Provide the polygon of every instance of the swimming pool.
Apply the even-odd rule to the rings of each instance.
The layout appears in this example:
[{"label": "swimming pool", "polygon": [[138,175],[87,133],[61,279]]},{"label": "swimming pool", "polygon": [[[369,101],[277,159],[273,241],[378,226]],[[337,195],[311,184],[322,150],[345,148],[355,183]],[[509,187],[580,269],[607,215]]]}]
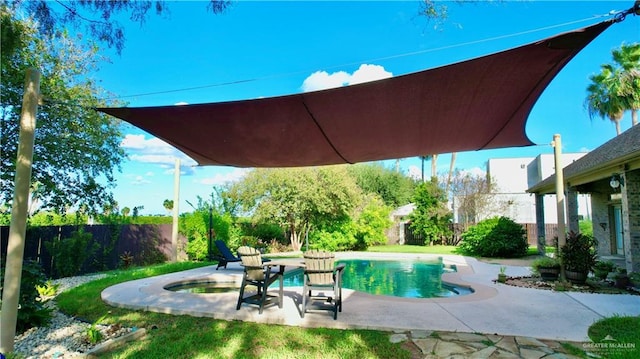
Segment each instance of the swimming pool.
[{"label": "swimming pool", "polygon": [[[441,257],[430,261],[420,260],[357,259],[344,259],[337,261],[346,265],[343,275],[343,288],[350,289],[375,295],[381,295],[411,298],[436,298],[449,297],[474,293],[470,287],[456,286],[442,281],[442,274],[446,272],[456,272],[456,265],[445,265]],[[165,286],[165,289],[174,291],[203,294],[208,293],[218,293],[237,290],[235,283],[201,282]],[[284,279],[284,287],[303,287],[303,279],[302,268],[286,272]]]},{"label": "swimming pool", "polygon": [[[411,298],[431,298],[448,297],[473,293],[472,288],[456,286],[442,281],[442,273],[447,272],[455,272],[455,266],[445,266],[441,257],[433,261],[403,260],[359,259],[346,259],[337,261],[346,265],[343,275],[343,288],[346,288],[375,295],[384,295]],[[285,286],[303,286],[302,269],[289,272],[285,275]]]}]

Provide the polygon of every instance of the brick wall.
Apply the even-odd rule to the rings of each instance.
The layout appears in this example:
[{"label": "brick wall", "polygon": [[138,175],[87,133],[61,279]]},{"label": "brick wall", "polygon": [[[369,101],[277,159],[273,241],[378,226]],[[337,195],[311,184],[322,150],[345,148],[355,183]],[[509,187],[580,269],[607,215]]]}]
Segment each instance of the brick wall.
[{"label": "brick wall", "polygon": [[[640,271],[640,170],[635,170],[624,173],[625,185],[621,188],[622,192],[623,219],[624,233],[625,256],[626,266],[628,271]],[[625,209],[627,210],[627,215],[624,215]]]}]

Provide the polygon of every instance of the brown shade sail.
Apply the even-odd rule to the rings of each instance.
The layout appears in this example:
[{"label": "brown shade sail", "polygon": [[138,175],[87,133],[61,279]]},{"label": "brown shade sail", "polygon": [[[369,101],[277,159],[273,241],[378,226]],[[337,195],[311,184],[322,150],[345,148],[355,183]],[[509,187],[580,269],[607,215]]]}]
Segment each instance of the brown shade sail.
[{"label": "brown shade sail", "polygon": [[271,98],[191,105],[131,108],[101,108],[97,110],[125,120],[174,146],[202,165],[222,165],[242,167],[291,167],[363,162],[434,154],[532,145],[525,133],[525,125],[530,111],[545,88],[561,69],[583,48],[613,23],[607,21],[586,28],[566,33],[514,49],[438,68],[372,82],[327,90]]}]

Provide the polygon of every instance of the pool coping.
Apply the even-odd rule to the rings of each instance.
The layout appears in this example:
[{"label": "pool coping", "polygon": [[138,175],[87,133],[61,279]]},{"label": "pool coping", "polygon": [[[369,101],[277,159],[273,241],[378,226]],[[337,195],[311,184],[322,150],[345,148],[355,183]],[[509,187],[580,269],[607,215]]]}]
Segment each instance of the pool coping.
[{"label": "pool coping", "polygon": [[[143,310],[176,315],[187,315],[227,320],[237,320],[305,327],[320,327],[344,329],[411,330],[432,330],[510,335],[521,335],[539,338],[578,341],[588,338],[587,329],[595,320],[615,314],[640,315],[640,296],[591,294],[587,293],[557,292],[515,287],[494,282],[500,266],[479,262],[473,258],[454,255],[426,255],[383,254],[367,253],[340,253],[338,257],[425,259],[442,256],[444,263],[456,264],[457,272],[447,273],[445,281],[458,285],[471,286],[476,292],[467,295],[443,298],[407,298],[371,295],[347,289],[343,290],[344,309],[335,321],[329,313],[300,316],[301,290],[297,287],[286,287],[283,310],[277,306],[267,307],[261,316],[254,306],[242,305],[241,310],[236,310],[237,296],[235,292],[209,294],[179,293],[163,289],[169,283],[183,281],[241,281],[242,269],[237,263],[230,263],[227,269],[216,270],[215,265],[122,283],[107,288],[100,294],[103,301],[112,306],[137,310]],[[530,271],[527,267],[507,266],[508,275],[524,275]]]}]

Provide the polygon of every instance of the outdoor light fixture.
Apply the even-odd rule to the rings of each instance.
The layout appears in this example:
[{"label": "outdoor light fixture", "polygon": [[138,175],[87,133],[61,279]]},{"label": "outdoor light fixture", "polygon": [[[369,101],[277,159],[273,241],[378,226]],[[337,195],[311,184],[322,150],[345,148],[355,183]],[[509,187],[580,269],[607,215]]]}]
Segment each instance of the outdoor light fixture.
[{"label": "outdoor light fixture", "polygon": [[619,188],[620,186],[624,186],[624,181],[623,177],[618,174],[613,174],[611,178],[609,183],[612,188],[615,189]]}]

